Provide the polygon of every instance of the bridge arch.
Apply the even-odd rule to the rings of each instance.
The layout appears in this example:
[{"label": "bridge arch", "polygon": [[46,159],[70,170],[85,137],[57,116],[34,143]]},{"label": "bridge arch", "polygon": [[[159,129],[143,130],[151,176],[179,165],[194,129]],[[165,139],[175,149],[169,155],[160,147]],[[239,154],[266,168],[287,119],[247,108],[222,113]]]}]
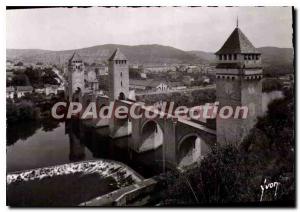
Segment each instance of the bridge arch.
[{"label": "bridge arch", "polygon": [[140,134],[141,136],[141,144],[138,151],[143,152],[156,149],[163,145],[163,141],[164,133],[163,129],[159,123],[157,121],[153,120],[146,120],[142,125]]},{"label": "bridge arch", "polygon": [[190,165],[193,163],[199,162],[203,157],[209,150],[210,148],[209,146],[203,137],[197,133],[189,133],[191,134],[184,135],[179,141],[177,146],[178,160],[178,165],[181,167]]},{"label": "bridge arch", "polygon": [[125,100],[125,94],[122,92],[120,92],[119,95],[118,100]]}]

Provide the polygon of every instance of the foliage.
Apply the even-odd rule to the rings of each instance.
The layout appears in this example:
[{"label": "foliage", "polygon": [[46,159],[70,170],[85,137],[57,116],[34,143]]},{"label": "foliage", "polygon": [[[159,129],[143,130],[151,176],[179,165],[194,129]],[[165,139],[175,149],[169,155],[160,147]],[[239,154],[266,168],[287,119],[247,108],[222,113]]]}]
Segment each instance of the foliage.
[{"label": "foliage", "polygon": [[44,86],[46,84],[58,85],[59,84],[55,78],[59,78],[58,77],[51,69],[37,69],[27,68],[24,73],[25,73],[29,80],[31,85],[35,88],[39,88]]},{"label": "foliage", "polygon": [[13,78],[11,84],[13,86],[25,86],[30,85],[30,83],[29,79],[27,75],[23,73],[19,73],[21,74],[16,74]]},{"label": "foliage", "polygon": [[270,92],[276,90],[282,90],[282,84],[279,79],[273,78],[266,78],[263,80],[262,87],[262,91],[265,92]]},{"label": "foliage", "polygon": [[16,104],[15,103],[7,102],[6,109],[7,124],[14,123],[23,121],[34,120],[37,118],[37,109],[34,108],[32,102],[24,100]]}]

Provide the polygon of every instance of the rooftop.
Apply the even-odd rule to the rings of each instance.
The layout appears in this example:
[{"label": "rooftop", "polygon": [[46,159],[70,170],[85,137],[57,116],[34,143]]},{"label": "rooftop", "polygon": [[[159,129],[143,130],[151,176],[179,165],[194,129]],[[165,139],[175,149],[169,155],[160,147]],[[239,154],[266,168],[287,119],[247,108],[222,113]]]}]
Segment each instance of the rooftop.
[{"label": "rooftop", "polygon": [[10,87],[6,87],[6,92],[14,92],[14,90],[15,90],[13,86],[8,86]]},{"label": "rooftop", "polygon": [[183,86],[183,83],[179,82],[168,82],[151,79],[145,80],[134,79],[130,79],[129,84],[132,85],[137,86],[141,86],[155,88],[162,83],[163,83],[171,87],[174,87]]},{"label": "rooftop", "polygon": [[33,89],[33,87],[31,86],[16,86],[16,91],[32,91]]},{"label": "rooftop", "polygon": [[122,60],[127,60],[125,56],[120,50],[118,47],[114,52],[109,59],[109,61]]},{"label": "rooftop", "polygon": [[242,31],[241,32],[240,28],[236,27],[224,44],[219,51],[216,52],[216,54],[231,54],[238,53],[245,54],[254,53],[258,54],[259,53]]},{"label": "rooftop", "polygon": [[70,59],[68,60],[71,61],[82,61],[82,59],[79,54],[75,51],[74,52]]}]

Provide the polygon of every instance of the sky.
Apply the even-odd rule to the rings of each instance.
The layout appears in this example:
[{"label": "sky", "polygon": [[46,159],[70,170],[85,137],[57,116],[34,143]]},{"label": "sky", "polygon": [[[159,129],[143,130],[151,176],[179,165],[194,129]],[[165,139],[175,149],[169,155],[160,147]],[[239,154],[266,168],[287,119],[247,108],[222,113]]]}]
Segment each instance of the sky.
[{"label": "sky", "polygon": [[184,50],[198,50],[214,52],[219,49],[236,26],[238,16],[239,27],[249,39],[256,47],[268,46],[285,47],[292,47],[292,39],[293,35],[292,22],[292,7],[192,7],[167,7],[135,8],[124,7],[114,8],[93,7],[91,8],[55,8],[33,9],[11,10],[6,10],[6,42],[7,48],[26,49],[67,50],[88,47],[96,45],[109,44],[139,45],[144,44],[157,44],[175,47]]}]

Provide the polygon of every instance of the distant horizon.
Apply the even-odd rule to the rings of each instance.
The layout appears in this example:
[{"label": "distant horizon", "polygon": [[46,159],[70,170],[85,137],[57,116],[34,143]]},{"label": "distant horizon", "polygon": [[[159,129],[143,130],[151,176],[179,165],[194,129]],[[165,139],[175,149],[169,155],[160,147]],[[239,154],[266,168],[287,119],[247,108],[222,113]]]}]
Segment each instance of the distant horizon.
[{"label": "distant horizon", "polygon": [[275,46],[279,48],[293,48],[292,7],[178,7],[147,7],[133,8],[129,7],[107,8],[102,7],[80,8],[59,8],[28,9],[6,10],[6,41],[7,49],[37,49],[53,51],[62,51],[86,48],[98,45],[113,44],[132,46],[158,44],[158,45],[169,46],[186,51],[194,51],[215,52],[221,47],[238,23],[239,28],[242,30],[255,47],[260,46]]},{"label": "distant horizon", "polygon": [[[92,48],[98,46],[112,45],[121,46],[135,47],[138,46],[152,46],[156,45],[161,46],[174,48],[185,52],[197,51],[201,52],[210,53],[216,53],[211,51],[197,50],[185,50],[181,49],[171,46],[160,44],[142,44],[134,45],[118,44],[108,43],[106,44],[102,44],[91,46],[79,48],[73,49],[55,50],[46,49],[32,48],[6,48],[6,50],[35,50],[50,51],[54,52],[67,51],[74,51],[83,49]],[[294,47],[287,47],[269,46],[259,46],[261,47],[256,47],[257,49],[260,48],[268,48],[268,47],[272,48],[289,49],[294,49]]]}]

